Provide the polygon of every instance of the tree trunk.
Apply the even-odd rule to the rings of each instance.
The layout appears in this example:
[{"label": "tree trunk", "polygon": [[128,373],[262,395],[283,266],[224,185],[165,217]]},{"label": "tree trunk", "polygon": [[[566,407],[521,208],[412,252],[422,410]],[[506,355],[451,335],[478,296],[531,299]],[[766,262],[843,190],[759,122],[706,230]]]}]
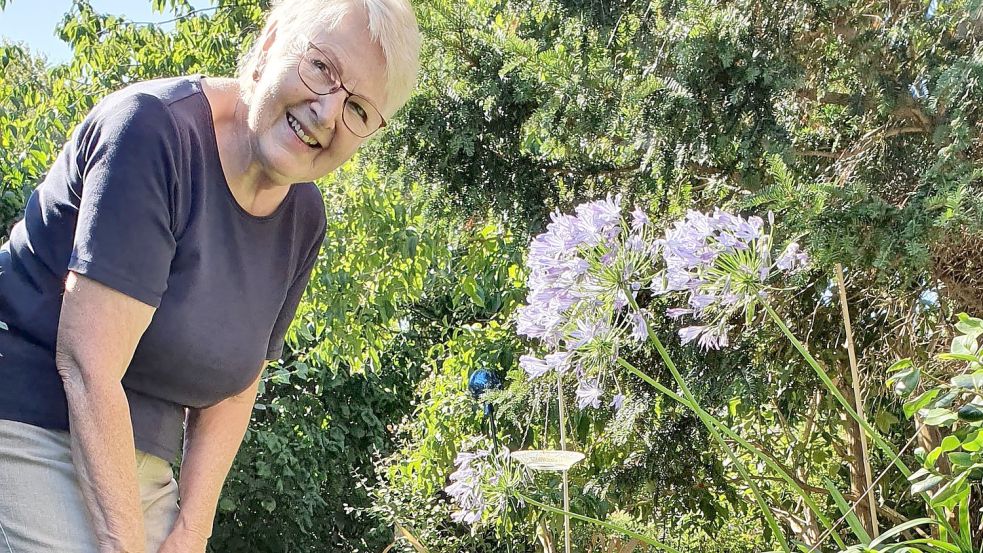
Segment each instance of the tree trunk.
[{"label": "tree trunk", "polygon": [[[840,417],[846,436],[846,449],[847,455],[845,460],[849,468],[850,484],[850,493],[859,498],[866,490],[863,483],[866,481],[864,459],[862,454],[861,439],[862,427],[845,412]],[[858,501],[854,511],[866,531],[873,534],[873,525],[870,514],[869,501],[873,500],[876,507],[876,488]],[[839,390],[856,412],[861,413],[864,406],[857,406],[854,400],[852,387],[848,384],[847,379],[842,378],[836,383]],[[849,367],[840,366],[840,374],[849,374]]]},{"label": "tree trunk", "polygon": [[[914,418],[917,429],[917,440],[919,445],[925,452],[930,452],[941,444],[943,437],[939,428],[922,424],[920,417],[916,414]],[[939,472],[943,474],[951,474],[951,466],[946,455],[940,455],[936,463],[936,467]],[[934,538],[939,538],[939,525],[932,525],[932,533]],[[934,512],[926,504],[926,515],[931,518],[935,516]],[[958,521],[953,513],[948,523],[957,525]]]}]

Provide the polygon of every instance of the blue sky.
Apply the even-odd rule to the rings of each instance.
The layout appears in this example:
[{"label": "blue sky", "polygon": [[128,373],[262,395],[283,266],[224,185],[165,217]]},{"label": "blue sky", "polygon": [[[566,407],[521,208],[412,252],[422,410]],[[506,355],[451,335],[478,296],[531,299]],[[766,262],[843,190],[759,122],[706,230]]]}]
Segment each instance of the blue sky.
[{"label": "blue sky", "polygon": [[[23,42],[33,51],[44,54],[50,63],[59,63],[67,61],[71,55],[69,47],[55,36],[55,28],[72,5],[72,0],[11,0],[5,10],[0,11],[0,37],[17,42]],[[91,0],[92,7],[99,12],[122,16],[134,21],[160,22],[171,19],[173,15],[152,13],[149,0]],[[197,8],[207,7],[211,4],[210,0],[192,0],[191,4]]]}]

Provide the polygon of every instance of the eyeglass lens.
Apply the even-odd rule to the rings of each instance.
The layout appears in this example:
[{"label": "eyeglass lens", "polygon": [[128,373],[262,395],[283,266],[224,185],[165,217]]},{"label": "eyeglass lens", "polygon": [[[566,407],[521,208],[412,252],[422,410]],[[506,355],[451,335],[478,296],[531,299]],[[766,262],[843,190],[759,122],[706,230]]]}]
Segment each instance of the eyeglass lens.
[{"label": "eyeglass lens", "polygon": [[[322,95],[332,94],[343,88],[339,72],[333,62],[323,52],[311,46],[306,52],[299,68],[300,75],[303,81],[314,93]],[[376,108],[365,98],[356,94],[349,93],[345,103],[343,121],[350,130],[359,137],[367,137],[379,129],[383,123],[383,118]]]}]

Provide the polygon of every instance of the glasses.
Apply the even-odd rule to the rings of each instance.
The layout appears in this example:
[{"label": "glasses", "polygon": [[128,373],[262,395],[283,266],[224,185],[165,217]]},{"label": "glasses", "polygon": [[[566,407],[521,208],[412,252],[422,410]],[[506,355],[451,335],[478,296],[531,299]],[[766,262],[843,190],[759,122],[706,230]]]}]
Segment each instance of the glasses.
[{"label": "glasses", "polygon": [[321,96],[333,94],[342,89],[347,95],[344,105],[343,120],[346,126],[352,133],[361,138],[367,138],[382,127],[386,126],[386,121],[371,101],[364,97],[351,92],[341,81],[340,72],[332,61],[325,53],[312,43],[309,43],[298,67],[298,73],[303,83],[314,93]]}]

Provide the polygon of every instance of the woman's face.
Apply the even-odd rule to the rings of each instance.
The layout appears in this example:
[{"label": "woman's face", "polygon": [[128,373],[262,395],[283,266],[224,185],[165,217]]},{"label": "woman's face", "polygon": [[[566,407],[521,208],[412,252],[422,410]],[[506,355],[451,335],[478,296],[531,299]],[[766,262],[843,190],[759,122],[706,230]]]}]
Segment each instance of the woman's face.
[{"label": "woman's face", "polygon": [[321,31],[312,37],[280,36],[275,27],[271,35],[264,37],[264,49],[258,69],[259,74],[249,106],[248,125],[253,156],[269,179],[276,183],[285,184],[315,180],[326,175],[347,161],[365,139],[354,134],[344,123],[343,114],[348,93],[340,88],[332,94],[318,95],[310,89],[300,77],[298,67],[311,42],[332,61],[340,73],[341,82],[348,90],[369,100],[381,109],[385,104],[385,58],[381,47],[371,40],[364,10],[354,7],[332,31]]}]

